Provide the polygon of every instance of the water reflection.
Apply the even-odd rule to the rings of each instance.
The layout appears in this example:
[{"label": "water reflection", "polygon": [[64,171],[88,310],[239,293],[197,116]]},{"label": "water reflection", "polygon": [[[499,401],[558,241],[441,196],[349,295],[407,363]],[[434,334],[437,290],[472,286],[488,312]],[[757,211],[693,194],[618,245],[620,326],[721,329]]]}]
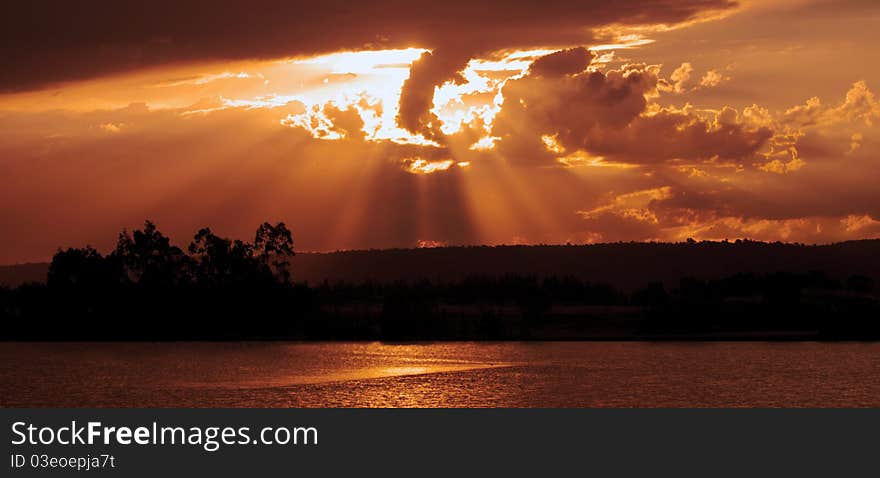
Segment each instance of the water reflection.
[{"label": "water reflection", "polygon": [[164,344],[150,343],[40,344],[0,343],[0,402],[3,406],[120,407],[626,407],[764,406],[880,406],[879,344],[855,343],[535,343],[445,343],[423,344],[339,343],[212,343]]}]

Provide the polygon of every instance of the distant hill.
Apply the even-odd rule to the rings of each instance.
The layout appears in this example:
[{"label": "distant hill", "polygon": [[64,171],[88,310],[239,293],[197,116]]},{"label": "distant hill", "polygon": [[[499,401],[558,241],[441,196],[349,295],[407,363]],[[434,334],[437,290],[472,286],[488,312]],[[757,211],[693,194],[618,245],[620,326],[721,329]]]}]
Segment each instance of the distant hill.
[{"label": "distant hill", "polygon": [[856,273],[880,280],[880,240],[864,240],[816,246],[745,241],[735,242],[663,243],[623,243],[571,246],[494,246],[352,251],[318,254],[299,254],[294,260],[294,275],[299,280],[317,281],[330,280],[362,281],[369,279],[377,281],[427,279],[456,280],[469,275],[482,274],[494,276],[507,274],[568,275],[625,289],[639,288],[652,281],[676,283],[683,277],[710,279],[728,276],[741,272],[765,273],[822,271],[834,278],[845,278]]},{"label": "distant hill", "polygon": [[49,263],[26,263],[24,264],[0,266],[0,286],[17,286],[23,283],[30,282],[44,282],[48,271]]},{"label": "distant hill", "polygon": [[[315,283],[326,280],[358,282],[369,280],[384,282],[397,280],[436,279],[452,281],[476,274],[495,276],[507,274],[568,275],[625,289],[640,288],[652,280],[674,285],[683,277],[706,279],[725,277],[741,272],[765,273],[822,271],[834,278],[843,279],[856,273],[880,281],[880,240],[864,240],[817,246],[746,241],[738,242],[660,243],[622,243],[576,246],[490,246],[350,251],[327,253],[298,253],[293,262],[294,280]],[[46,263],[0,266],[0,284],[15,286],[26,281],[44,281],[48,267]]]}]

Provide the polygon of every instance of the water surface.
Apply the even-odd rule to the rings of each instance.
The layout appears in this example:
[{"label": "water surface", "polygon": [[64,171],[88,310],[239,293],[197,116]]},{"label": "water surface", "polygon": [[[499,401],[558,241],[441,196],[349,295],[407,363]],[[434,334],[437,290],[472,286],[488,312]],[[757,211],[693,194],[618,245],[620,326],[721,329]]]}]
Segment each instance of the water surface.
[{"label": "water surface", "polygon": [[466,343],[397,344],[365,343],[4,343],[0,344],[0,406],[62,407],[880,407],[880,343],[796,343],[725,342],[698,343],[588,342]]}]

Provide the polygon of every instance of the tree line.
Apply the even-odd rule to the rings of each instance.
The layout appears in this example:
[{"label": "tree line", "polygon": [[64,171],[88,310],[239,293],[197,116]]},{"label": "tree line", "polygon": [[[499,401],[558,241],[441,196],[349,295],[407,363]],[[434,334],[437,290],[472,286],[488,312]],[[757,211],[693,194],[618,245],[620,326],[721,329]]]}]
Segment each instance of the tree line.
[{"label": "tree line", "polygon": [[146,221],[143,228],[130,232],[124,230],[119,234],[115,250],[105,256],[91,246],[61,250],[54,255],[49,268],[47,282],[50,288],[111,289],[118,286],[171,287],[196,284],[211,287],[239,284],[289,284],[291,279],[291,259],[295,255],[291,233],[284,223],[273,225],[267,222],[260,225],[252,243],[217,236],[208,228],[202,228],[194,236],[186,251],[172,245],[170,239],[158,230],[154,223]]},{"label": "tree line", "polygon": [[654,338],[742,334],[758,338],[771,332],[804,333],[816,338],[880,338],[880,301],[873,279],[859,274],[838,279],[821,272],[758,274],[743,272],[716,279],[683,278],[675,284],[656,282],[628,291],[566,275],[473,275],[454,281],[429,280],[300,283],[296,281],[292,233],[283,223],[259,225],[252,242],[222,238],[205,227],[195,234],[186,249],[178,248],[148,220],[142,229],[120,232],[114,249],[105,256],[92,247],[60,249],[52,259],[46,284],[26,284],[13,289],[0,288],[0,319],[4,324],[0,338],[11,340],[238,340],[242,339],[391,340]]}]

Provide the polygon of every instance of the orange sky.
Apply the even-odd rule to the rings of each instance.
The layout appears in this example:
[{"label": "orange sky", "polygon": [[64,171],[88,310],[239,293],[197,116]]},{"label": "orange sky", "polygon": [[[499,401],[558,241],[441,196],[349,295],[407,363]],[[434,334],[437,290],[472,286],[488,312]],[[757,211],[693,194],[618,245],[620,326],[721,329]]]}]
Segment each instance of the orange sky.
[{"label": "orange sky", "polygon": [[450,1],[439,4],[411,1],[333,2],[312,9],[304,2],[248,2],[218,2],[207,12],[195,2],[157,2],[136,12],[99,0],[72,12],[47,1],[34,1],[1,20],[0,148],[0,264],[47,260],[57,247],[89,244],[107,250],[120,229],[152,219],[178,243],[185,244],[205,224],[225,235],[247,239],[262,221],[286,221],[300,251],[452,244],[545,243],[745,238],[818,243],[880,236],[880,161],[877,134],[880,125],[879,4],[865,0],[694,1],[549,2]]}]

